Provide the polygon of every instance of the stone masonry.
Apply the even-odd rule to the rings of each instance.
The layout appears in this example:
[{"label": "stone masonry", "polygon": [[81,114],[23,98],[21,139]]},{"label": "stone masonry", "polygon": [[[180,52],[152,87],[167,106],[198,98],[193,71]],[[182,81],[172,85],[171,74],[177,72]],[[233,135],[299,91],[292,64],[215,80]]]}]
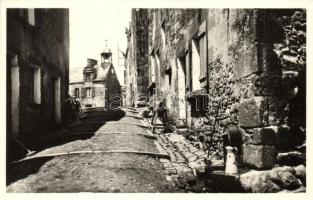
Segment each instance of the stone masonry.
[{"label": "stone masonry", "polygon": [[[270,169],[280,163],[289,163],[291,157],[297,157],[298,163],[306,164],[302,157],[305,153],[305,99],[306,49],[306,11],[301,9],[147,9],[148,23],[149,53],[149,88],[155,88],[158,94],[165,98],[170,118],[170,122],[178,128],[178,132],[209,154],[211,160],[223,158],[223,138],[224,130],[230,125],[237,125],[243,137],[243,164],[257,170]],[[181,95],[185,89],[185,98],[181,99]],[[178,81],[184,79],[183,83]]]}]

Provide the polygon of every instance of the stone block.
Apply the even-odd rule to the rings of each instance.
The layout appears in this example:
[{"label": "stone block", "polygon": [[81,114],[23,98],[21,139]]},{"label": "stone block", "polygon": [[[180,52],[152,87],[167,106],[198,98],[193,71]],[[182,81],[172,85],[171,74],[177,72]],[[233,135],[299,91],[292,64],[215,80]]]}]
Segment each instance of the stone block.
[{"label": "stone block", "polygon": [[246,165],[256,169],[270,169],[274,166],[276,159],[276,150],[274,146],[265,146],[249,144],[247,145],[243,145],[243,163]]},{"label": "stone block", "polygon": [[300,179],[303,184],[306,185],[306,167],[304,165],[300,165],[296,167],[294,167],[295,172],[295,176],[299,179]]},{"label": "stone block", "polygon": [[247,128],[260,127],[262,124],[262,117],[263,111],[262,107],[264,100],[264,98],[262,97],[255,97],[248,100],[246,100],[241,103],[240,104],[238,108],[238,115],[239,125],[242,127]]},{"label": "stone block", "polygon": [[181,152],[184,157],[187,158],[195,156],[195,155],[187,151],[183,151]]},{"label": "stone block", "polygon": [[304,164],[306,160],[305,154],[297,151],[292,151],[290,152],[278,153],[277,158],[278,165],[279,164],[281,165],[296,166],[300,164]]},{"label": "stone block", "polygon": [[197,160],[199,158],[196,156],[192,156],[187,158],[186,158],[188,162],[192,162]]},{"label": "stone block", "polygon": [[281,188],[288,189],[294,189],[299,188],[302,184],[300,180],[296,178],[295,174],[295,170],[291,167],[287,166],[283,166],[283,167],[274,168],[274,169],[269,171],[269,174],[272,181],[278,184]]},{"label": "stone block", "polygon": [[243,189],[243,191],[247,192],[260,193],[270,193],[277,192],[281,190],[281,187],[272,181],[268,171],[261,171],[251,170],[250,172],[244,173],[240,175],[240,182]]},{"label": "stone block", "polygon": [[253,138],[253,144],[257,144],[273,146],[276,144],[276,134],[277,130],[276,127],[274,127],[270,126],[272,127],[256,128],[254,129]]},{"label": "stone block", "polygon": [[246,144],[252,144],[253,142],[252,138],[250,137],[252,136],[246,133],[244,133],[243,138],[243,143]]},{"label": "stone block", "polygon": [[276,141],[276,145],[277,149],[287,149],[293,146],[294,146],[295,141],[289,126],[279,126],[278,128],[277,126]]},{"label": "stone block", "polygon": [[294,146],[294,142],[295,143],[293,134],[288,126],[268,126],[270,127],[256,128],[254,129],[253,134],[253,144],[259,144],[263,145],[276,146],[276,149],[288,149],[293,146]]},{"label": "stone block", "polygon": [[199,157],[207,155],[206,154],[204,151],[200,150],[194,153],[194,154],[198,156]]}]

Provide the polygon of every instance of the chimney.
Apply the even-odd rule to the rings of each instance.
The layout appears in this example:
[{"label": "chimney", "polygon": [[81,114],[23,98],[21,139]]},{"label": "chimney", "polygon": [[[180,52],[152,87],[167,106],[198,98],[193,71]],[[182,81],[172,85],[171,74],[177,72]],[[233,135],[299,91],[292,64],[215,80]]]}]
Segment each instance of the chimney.
[{"label": "chimney", "polygon": [[97,60],[89,58],[87,60],[87,66],[90,67],[94,67],[92,66],[97,65]]}]

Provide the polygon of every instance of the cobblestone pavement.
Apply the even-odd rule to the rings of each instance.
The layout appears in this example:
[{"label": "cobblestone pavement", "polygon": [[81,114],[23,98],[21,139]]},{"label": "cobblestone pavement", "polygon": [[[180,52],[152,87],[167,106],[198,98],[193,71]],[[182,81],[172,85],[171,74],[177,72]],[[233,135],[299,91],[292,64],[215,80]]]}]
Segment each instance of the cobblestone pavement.
[{"label": "cobblestone pavement", "polygon": [[[113,112],[99,111],[90,112],[81,118],[80,122],[69,127],[61,140],[53,144],[31,157],[26,158],[9,166],[7,192],[14,192],[201,192],[208,191],[196,177],[197,173],[201,173],[204,154],[186,143],[175,134],[169,135],[158,133],[153,135],[149,129],[149,124],[140,117],[137,111],[123,108],[124,111],[117,114]],[[188,149],[190,153],[178,153],[183,149]]]},{"label": "cobblestone pavement", "polygon": [[[168,154],[171,159],[160,159],[164,166],[166,170],[167,175],[167,179],[175,181],[176,185],[186,188],[184,189],[189,192],[216,192],[212,188],[208,179],[205,174],[207,164],[205,160],[208,158],[206,153],[200,149],[197,148],[183,137],[183,136],[176,133],[175,132],[166,134],[162,133],[162,127],[155,130],[155,136],[157,137],[157,141],[156,145],[159,150]],[[146,125],[149,125],[149,118],[145,118],[144,121]]]}]

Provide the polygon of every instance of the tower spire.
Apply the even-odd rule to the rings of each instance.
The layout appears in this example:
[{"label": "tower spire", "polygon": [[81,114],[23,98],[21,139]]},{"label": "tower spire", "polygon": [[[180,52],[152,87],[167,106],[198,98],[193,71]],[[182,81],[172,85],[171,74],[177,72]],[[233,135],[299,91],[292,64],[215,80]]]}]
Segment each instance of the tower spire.
[{"label": "tower spire", "polygon": [[105,39],[105,46],[107,49],[107,41],[109,40]]},{"label": "tower spire", "polygon": [[101,60],[102,62],[100,63],[112,63],[112,54],[111,50],[107,47],[107,43],[108,41],[109,40],[105,39],[105,47],[102,53],[101,54]]}]

